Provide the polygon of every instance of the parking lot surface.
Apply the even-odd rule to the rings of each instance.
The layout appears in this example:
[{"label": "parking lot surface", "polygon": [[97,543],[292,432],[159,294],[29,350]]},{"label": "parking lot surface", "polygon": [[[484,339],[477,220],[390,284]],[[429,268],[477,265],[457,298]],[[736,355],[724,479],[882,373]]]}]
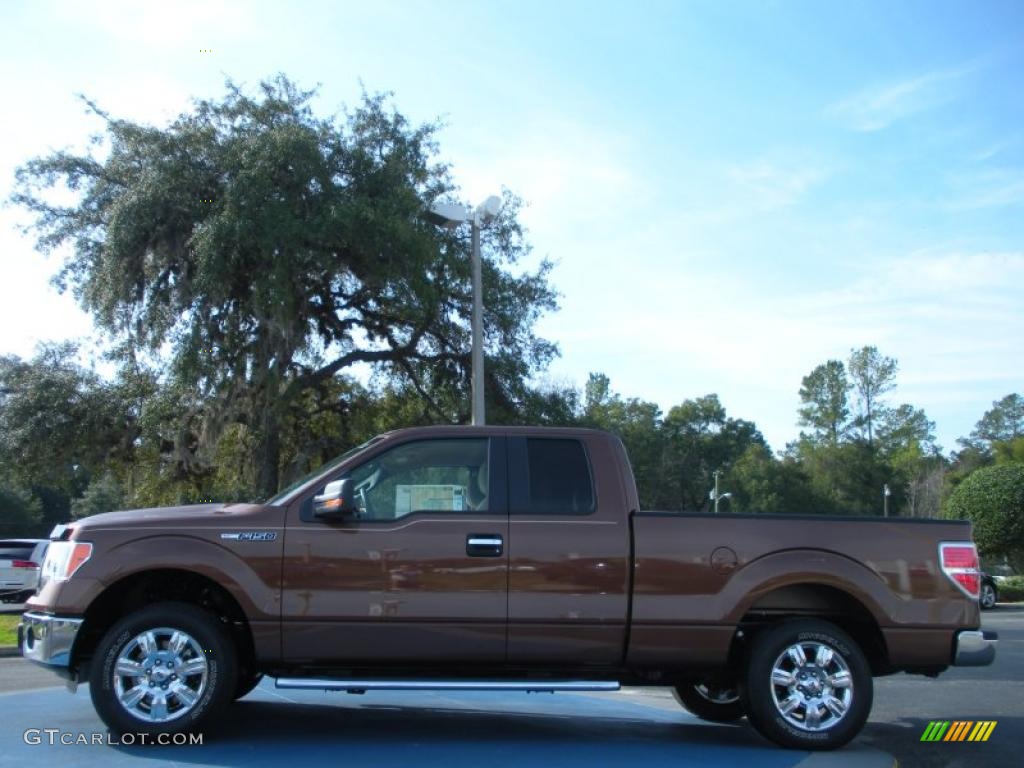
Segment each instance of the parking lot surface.
[{"label": "parking lot surface", "polygon": [[40,744],[26,744],[25,730],[55,728],[66,734],[105,734],[84,686],[73,696],[61,687],[0,694],[0,766],[51,765],[108,768],[145,765],[256,766],[344,764],[384,768],[416,766],[470,767],[525,766],[672,766],[676,768],[718,766],[890,768],[894,762],[883,753],[861,745],[827,755],[785,751],[767,743],[746,726],[711,725],[695,719],[662,694],[634,691],[614,695],[471,693],[452,694],[372,692],[362,696],[322,692],[278,691],[266,680],[251,695],[232,706],[224,719],[205,733],[203,746],[152,746],[60,743],[60,733],[51,746],[46,733],[39,734]]}]

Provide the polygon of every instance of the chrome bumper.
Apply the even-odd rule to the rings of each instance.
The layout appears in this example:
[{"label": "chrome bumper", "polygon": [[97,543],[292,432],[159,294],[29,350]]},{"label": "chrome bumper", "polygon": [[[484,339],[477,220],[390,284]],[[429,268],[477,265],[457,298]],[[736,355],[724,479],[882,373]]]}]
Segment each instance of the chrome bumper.
[{"label": "chrome bumper", "polygon": [[24,658],[46,666],[68,668],[75,639],[83,621],[81,618],[67,618],[32,612],[24,613],[18,627],[18,644]]},{"label": "chrome bumper", "polygon": [[954,657],[953,664],[957,666],[985,666],[991,664],[995,658],[998,639],[997,633],[990,631],[973,630],[957,632],[954,648]]}]

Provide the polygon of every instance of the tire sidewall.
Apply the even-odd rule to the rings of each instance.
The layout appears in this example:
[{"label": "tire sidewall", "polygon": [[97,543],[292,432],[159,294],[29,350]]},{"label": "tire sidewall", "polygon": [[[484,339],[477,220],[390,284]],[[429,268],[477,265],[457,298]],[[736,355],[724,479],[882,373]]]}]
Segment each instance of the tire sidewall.
[{"label": "tire sidewall", "polygon": [[[766,631],[755,640],[748,661],[746,678],[741,686],[741,699],[749,720],[762,735],[786,747],[815,750],[835,749],[847,743],[860,732],[870,713],[873,696],[873,682],[869,665],[863,653],[849,635],[827,622],[815,620],[801,620],[786,623]],[[841,655],[849,668],[853,686],[853,698],[850,709],[840,722],[833,727],[822,731],[806,731],[793,726],[778,711],[772,699],[771,672],[775,661],[785,649],[796,642],[818,642],[828,646]]]},{"label": "tire sidewall", "polygon": [[[989,584],[983,584],[980,602],[982,608],[989,609],[993,609],[997,601],[997,593],[995,588]],[[986,599],[991,595],[991,600]]]},{"label": "tire sidewall", "polygon": [[684,683],[673,688],[673,692],[677,700],[685,709],[698,718],[711,722],[728,723],[741,719],[744,715],[742,702],[737,700],[726,703],[715,702],[702,695],[696,688],[697,683]]},{"label": "tire sidewall", "polygon": [[[117,733],[164,734],[194,731],[202,721],[230,701],[236,685],[237,665],[230,637],[214,616],[191,605],[176,603],[161,603],[138,611],[120,620],[108,631],[99,644],[94,661],[90,668],[90,694],[97,712],[110,729]],[[168,627],[183,630],[196,639],[207,652],[207,685],[201,697],[189,712],[176,719],[160,723],[152,723],[136,718],[119,703],[114,686],[114,669],[118,656],[126,644],[144,630],[156,627]]]}]

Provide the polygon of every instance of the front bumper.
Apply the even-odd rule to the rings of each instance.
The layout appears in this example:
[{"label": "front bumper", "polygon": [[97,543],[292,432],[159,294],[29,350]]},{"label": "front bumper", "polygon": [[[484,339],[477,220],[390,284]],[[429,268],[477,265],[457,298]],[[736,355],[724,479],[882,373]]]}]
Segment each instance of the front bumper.
[{"label": "front bumper", "polygon": [[18,644],[22,654],[25,658],[46,666],[67,669],[70,665],[72,649],[83,620],[79,618],[60,617],[36,612],[25,612],[18,626]]},{"label": "front bumper", "polygon": [[957,632],[955,640],[953,665],[958,666],[983,666],[990,665],[995,658],[998,639],[997,633],[992,631],[969,630]]}]

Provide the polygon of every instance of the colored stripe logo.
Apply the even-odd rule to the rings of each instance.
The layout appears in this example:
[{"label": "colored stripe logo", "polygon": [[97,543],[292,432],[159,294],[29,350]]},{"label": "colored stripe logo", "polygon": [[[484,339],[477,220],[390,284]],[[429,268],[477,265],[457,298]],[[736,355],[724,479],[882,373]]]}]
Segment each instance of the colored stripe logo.
[{"label": "colored stripe logo", "polygon": [[926,728],[920,739],[923,742],[954,741],[958,742],[967,741],[979,742],[988,741],[998,721],[931,721]]}]

